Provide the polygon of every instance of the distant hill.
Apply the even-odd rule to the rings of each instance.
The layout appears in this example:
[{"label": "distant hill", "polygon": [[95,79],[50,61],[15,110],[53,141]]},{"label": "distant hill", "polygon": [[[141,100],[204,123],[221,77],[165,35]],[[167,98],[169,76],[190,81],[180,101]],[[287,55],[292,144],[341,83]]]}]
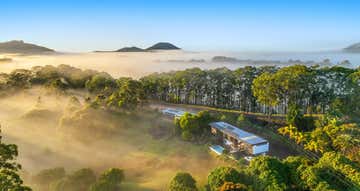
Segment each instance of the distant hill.
[{"label": "distant hill", "polygon": [[117,52],[143,52],[146,50],[136,47],[126,47],[122,48],[118,50],[114,51]]},{"label": "distant hill", "polygon": [[180,48],[170,43],[166,42],[159,42],[150,47],[146,49],[139,48],[134,46],[132,47],[126,47],[113,51],[94,51],[97,52],[143,52],[157,50],[179,50]]},{"label": "distant hill", "polygon": [[54,50],[41,46],[36,45],[34,44],[26,43],[23,41],[14,40],[12,41],[11,41],[0,43],[0,53],[20,53],[24,54],[29,53],[39,53],[54,52]]},{"label": "distant hill", "polygon": [[354,44],[350,46],[345,48],[344,50],[350,52],[356,52],[360,53],[360,43],[355,43],[357,44]]},{"label": "distant hill", "polygon": [[175,46],[175,45],[172,44],[167,42],[160,42],[146,49],[147,50],[179,50],[180,48]]}]

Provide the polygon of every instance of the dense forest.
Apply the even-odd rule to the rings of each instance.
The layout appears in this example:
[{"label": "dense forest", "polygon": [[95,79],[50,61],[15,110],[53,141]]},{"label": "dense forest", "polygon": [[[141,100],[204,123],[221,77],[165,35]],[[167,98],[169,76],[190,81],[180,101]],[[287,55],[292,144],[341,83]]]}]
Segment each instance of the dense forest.
[{"label": "dense forest", "polygon": [[[352,181],[359,182],[359,175],[358,168],[347,159],[335,153],[326,153],[317,163],[303,157],[291,157],[281,160],[273,157],[265,156],[259,156],[252,160],[248,166],[239,166],[242,168],[220,167],[213,170],[208,176],[208,183],[206,189],[213,191],[236,191],[259,190],[276,191],[285,190],[305,190],[328,191],[340,190],[353,191],[359,190],[358,184],[353,185]],[[196,181],[192,178],[190,174],[183,173],[179,173],[172,179],[170,191],[185,190],[189,190],[196,191]]]},{"label": "dense forest", "polygon": [[111,98],[117,97],[114,93],[120,86],[130,90],[137,89],[143,92],[126,92],[138,94],[140,99],[149,99],[177,103],[203,105],[221,108],[234,109],[246,112],[255,112],[271,114],[286,114],[291,106],[296,107],[304,114],[322,114],[332,112],[354,116],[360,116],[360,108],[358,100],[360,88],[360,70],[339,67],[326,67],[297,65],[280,68],[270,66],[258,67],[249,66],[232,71],[226,68],[220,68],[212,70],[203,70],[196,68],[173,72],[163,73],[155,73],[136,80],[128,78],[113,79],[109,74],[88,70],[83,71],[79,69],[65,65],[55,66],[34,67],[30,70],[18,69],[9,74],[0,74],[0,89],[13,89],[19,87],[27,88],[36,85],[43,85],[61,90],[72,88],[78,89],[85,88],[91,92]]},{"label": "dense forest", "polygon": [[[268,156],[257,157],[244,167],[244,161],[238,161],[238,168],[220,167],[209,174],[207,188],[200,188],[213,191],[253,190],[360,190],[360,132],[358,124],[360,113],[360,71],[356,69],[296,65],[282,68],[272,67],[244,67],[233,71],[225,68],[210,70],[203,70],[196,68],[173,72],[152,74],[137,80],[129,78],[115,79],[105,73],[89,70],[82,70],[66,65],[55,66],[35,67],[29,70],[16,70],[8,74],[0,74],[0,88],[1,96],[10,96],[15,92],[37,86],[45,87],[49,91],[64,94],[68,90],[76,89],[88,93],[84,100],[89,108],[114,112],[135,113],[147,103],[155,100],[174,103],[201,105],[255,113],[266,113],[270,119],[273,114],[284,114],[287,125],[283,127],[274,126],[275,131],[303,148],[304,155],[282,159]],[[232,123],[242,123],[247,120],[241,115],[235,118],[214,115],[204,111],[197,114],[187,113],[175,122],[175,134],[187,141],[199,143],[198,139],[203,139],[209,132],[207,125],[210,120],[223,120]],[[30,188],[22,186],[22,181],[17,174],[21,167],[13,161],[17,155],[16,146],[3,144],[1,143],[0,156],[0,183],[5,190],[29,190]],[[82,169],[78,173],[90,174],[91,180],[87,188],[94,190],[116,190],[123,177],[122,171],[118,169],[106,171],[97,181],[90,169]],[[171,181],[169,190],[198,190],[195,179],[185,172],[179,172]],[[58,190],[65,190],[61,186],[73,183],[75,174],[66,175],[62,168],[51,171],[61,174]],[[106,179],[108,172],[114,173],[116,183],[106,183],[102,181],[112,182],[112,178]]]},{"label": "dense forest", "polygon": [[324,113],[331,110],[333,105],[344,106],[336,109],[348,110],[354,114],[358,114],[359,108],[356,104],[357,94],[359,90],[359,71],[357,70],[340,67],[323,67],[315,66],[309,67],[302,65],[295,65],[281,68],[268,66],[258,67],[249,66],[232,71],[226,68],[220,68],[212,70],[202,70],[198,68],[189,69],[182,71],[163,73],[157,73],[146,76],[140,79],[149,98],[159,100],[176,103],[204,105],[222,108],[235,109],[247,112],[256,112],[274,114],[286,114],[290,105],[296,105],[305,113]]}]

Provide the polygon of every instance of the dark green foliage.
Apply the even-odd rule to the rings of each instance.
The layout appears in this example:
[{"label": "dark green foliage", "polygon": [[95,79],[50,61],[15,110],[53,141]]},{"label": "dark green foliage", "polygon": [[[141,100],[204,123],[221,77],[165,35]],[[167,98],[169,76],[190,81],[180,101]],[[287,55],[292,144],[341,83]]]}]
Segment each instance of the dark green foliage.
[{"label": "dark green foliage", "polygon": [[121,183],[125,177],[123,170],[115,168],[111,168],[102,173],[96,181],[96,176],[92,170],[87,168],[81,169],[76,171],[71,174],[66,175],[64,168],[54,168],[52,169],[46,169],[41,171],[36,175],[32,177],[32,182],[37,190],[62,191],[99,191],[118,191]]},{"label": "dark green foliage", "polygon": [[310,116],[304,116],[301,121],[300,120],[298,124],[295,124],[301,129],[299,130],[306,131],[310,131],[314,129],[315,129],[316,125],[315,126],[315,121],[316,121],[314,117]]},{"label": "dark green foliage", "polygon": [[345,157],[340,154],[334,152],[325,153],[320,159],[318,163],[305,169],[301,173],[301,178],[306,185],[309,189],[318,190],[345,190],[354,191],[360,189],[360,169],[358,165],[353,163]]},{"label": "dark green foliage", "polygon": [[[281,103],[284,103],[284,113],[286,113],[288,105],[303,105],[303,101],[311,95],[310,84],[312,84],[314,80],[313,72],[305,66],[301,65],[293,65],[295,66],[284,67],[280,69],[274,73],[270,73],[266,72],[262,74],[254,80],[252,88],[254,95],[260,103],[267,105],[272,107],[277,106]],[[268,112],[272,114],[272,111]]]},{"label": "dark green foliage", "polygon": [[302,119],[303,121],[303,115],[300,110],[298,106],[294,104],[293,104],[289,106],[289,110],[287,114],[286,119],[288,124],[291,125],[298,127],[299,127],[299,125],[301,121]]},{"label": "dark green foliage", "polygon": [[[2,191],[31,191],[31,189],[30,188],[23,185],[23,181],[19,175],[19,171],[22,167],[17,163],[15,161],[18,154],[17,146],[13,144],[6,144],[2,142],[2,138],[0,134],[0,189]],[[1,127],[0,129],[0,133],[1,133]]]},{"label": "dark green foliage", "polygon": [[288,124],[296,127],[301,131],[309,131],[314,129],[315,127],[315,122],[314,118],[310,116],[306,116],[305,118],[304,114],[301,111],[299,107],[296,105],[293,104],[289,106],[288,114],[287,112],[286,119]]},{"label": "dark green foliage", "polygon": [[85,88],[85,83],[90,80],[93,76],[97,75],[108,76],[106,77],[111,78],[108,74],[96,72],[91,70],[82,70],[66,65],[60,65],[56,67],[49,65],[44,66],[38,66],[34,67],[30,70],[20,69],[15,70],[6,76],[2,75],[2,80],[1,87],[11,89],[20,89],[29,88],[35,85],[45,85],[50,88],[63,90],[67,88]]},{"label": "dark green foliage", "polygon": [[129,78],[121,78],[117,81],[119,89],[115,91],[108,97],[107,101],[107,105],[111,107],[116,107],[129,110],[133,110],[134,109],[145,100],[145,97],[142,85],[139,81],[133,80]]},{"label": "dark green foliage", "polygon": [[175,121],[176,128],[176,132],[181,132],[181,135],[184,140],[189,141],[199,137],[208,130],[208,125],[212,120],[213,119],[211,115],[210,115],[208,111],[202,111],[196,114],[186,113],[182,116],[181,115],[180,119]]},{"label": "dark green foliage", "polygon": [[197,191],[196,182],[192,176],[188,173],[182,172],[180,172],[175,175],[175,177],[170,181],[169,191]]},{"label": "dark green foliage", "polygon": [[120,183],[124,180],[125,176],[123,170],[122,170],[115,168],[111,168],[104,172],[103,173],[99,178],[96,183],[95,183],[90,187],[90,191],[118,191],[119,189]]},{"label": "dark green foliage", "polygon": [[56,67],[49,65],[46,66],[41,66],[33,67],[31,70],[32,74],[31,83],[35,85],[40,85],[45,84],[49,85],[52,83],[57,82],[55,81],[60,80],[64,83],[65,82],[68,87],[75,88],[84,88],[85,86],[86,81],[88,81],[91,77],[92,76],[97,74],[99,73],[91,70],[82,70],[66,65],[60,65]]},{"label": "dark green foliage", "polygon": [[288,169],[285,165],[283,165],[281,161],[276,158],[268,156],[260,156],[252,159],[248,168],[248,171],[251,176],[255,178],[256,182],[257,183],[253,186],[259,190],[269,191],[276,190],[286,190],[288,189],[290,184],[289,173],[290,173]]},{"label": "dark green foliage", "polygon": [[291,187],[295,190],[305,190],[308,188],[307,184],[303,182],[302,178],[301,178],[304,171],[305,170],[312,165],[313,165],[311,161],[309,159],[299,156],[290,156],[283,160],[283,164],[287,166],[289,172],[287,175],[289,178],[290,183]]},{"label": "dark green foliage", "polygon": [[208,177],[208,184],[211,190],[212,191],[217,191],[225,182],[240,183],[241,183],[241,176],[239,172],[233,168],[229,167],[219,167],[210,172],[210,173]]},{"label": "dark green foliage", "polygon": [[359,98],[360,86],[360,76],[356,70],[349,69],[338,67],[325,68],[313,67],[308,67],[301,65],[296,65],[282,68],[268,67],[246,67],[231,71],[225,68],[220,68],[212,70],[201,70],[197,68],[189,69],[182,71],[163,73],[159,74],[157,73],[143,77],[141,80],[145,88],[145,94],[150,98],[169,102],[191,104],[205,105],[231,109],[237,109],[248,112],[277,113],[288,113],[289,106],[296,105],[302,113],[324,113],[331,110],[330,105],[337,99],[341,100],[341,107],[336,110],[344,115],[351,115],[360,114],[360,102]]},{"label": "dark green foliage", "polygon": [[[209,187],[211,191],[226,190],[236,190],[238,184],[240,190],[271,191],[276,190],[296,190],[301,191],[306,190],[331,191],[329,190],[350,191],[357,191],[360,187],[360,167],[355,163],[340,154],[333,152],[327,152],[318,160],[309,159],[299,156],[290,156],[283,160],[268,156],[260,156],[256,157],[251,161],[249,166],[245,167],[244,172],[238,172],[234,169],[227,167],[220,167],[211,172],[208,178]],[[229,186],[231,188],[224,189]],[[233,176],[229,177],[230,173]]]},{"label": "dark green foliage", "polygon": [[86,82],[85,87],[91,92],[97,93],[106,92],[106,91],[116,87],[115,79],[114,81],[110,76],[101,74],[98,74],[93,76],[92,75],[91,79]]},{"label": "dark green foliage", "polygon": [[110,168],[112,169],[109,169],[102,174],[99,179],[101,181],[103,180],[108,182],[114,185],[116,185],[123,181],[125,177],[123,170],[115,168]]}]

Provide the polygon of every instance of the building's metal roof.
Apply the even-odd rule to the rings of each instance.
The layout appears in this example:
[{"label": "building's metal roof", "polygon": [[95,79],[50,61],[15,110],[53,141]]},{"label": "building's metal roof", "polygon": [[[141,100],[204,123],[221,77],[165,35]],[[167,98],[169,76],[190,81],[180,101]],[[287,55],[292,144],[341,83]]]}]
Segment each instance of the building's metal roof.
[{"label": "building's metal roof", "polygon": [[221,146],[219,145],[213,145],[209,147],[210,149],[211,150],[216,153],[216,154],[221,155],[225,149]]},{"label": "building's metal roof", "polygon": [[235,126],[232,125],[225,122],[213,122],[209,124],[212,128],[213,127],[226,134],[228,134],[238,140],[241,141],[245,142],[251,145],[254,145],[267,142],[267,140],[253,134],[240,129]]},{"label": "building's metal roof", "polygon": [[[164,114],[172,115],[172,116],[176,117],[180,117],[184,115],[187,111],[179,110],[178,109],[166,108],[167,109],[163,109],[162,112]],[[196,115],[196,113],[191,112],[187,112],[193,115]]]},{"label": "building's metal roof", "polygon": [[162,110],[163,113],[179,117],[185,114],[185,111],[178,110],[174,109],[169,108]]}]

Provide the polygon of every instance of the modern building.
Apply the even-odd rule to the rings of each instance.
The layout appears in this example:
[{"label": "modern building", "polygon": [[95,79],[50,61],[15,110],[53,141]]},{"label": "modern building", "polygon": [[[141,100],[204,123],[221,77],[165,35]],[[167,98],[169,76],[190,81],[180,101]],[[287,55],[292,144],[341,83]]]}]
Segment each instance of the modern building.
[{"label": "modern building", "polygon": [[225,122],[213,122],[208,125],[210,125],[212,134],[213,134],[223,141],[224,147],[229,149],[231,153],[240,151],[244,151],[252,155],[266,154],[269,150],[269,142],[266,140],[260,137],[253,134],[240,129],[237,127],[232,125]]}]

